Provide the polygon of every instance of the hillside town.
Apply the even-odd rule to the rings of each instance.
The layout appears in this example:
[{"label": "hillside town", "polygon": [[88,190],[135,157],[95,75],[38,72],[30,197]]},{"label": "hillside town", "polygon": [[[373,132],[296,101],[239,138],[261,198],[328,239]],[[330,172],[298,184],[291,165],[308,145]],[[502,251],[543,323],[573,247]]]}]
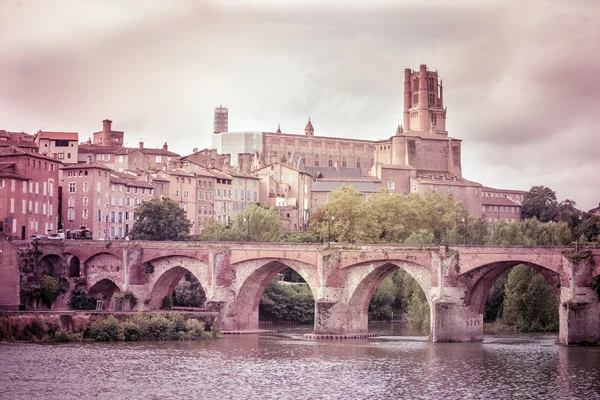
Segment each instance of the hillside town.
[{"label": "hillside town", "polygon": [[444,103],[444,87],[437,71],[421,65],[418,70],[405,69],[404,74],[404,102],[403,123],[397,126],[393,135],[379,140],[355,139],[320,135],[309,117],[303,133],[282,131],[279,125],[275,131],[229,131],[228,108],[219,105],[214,111],[213,147],[181,155],[170,150],[167,141],[160,147],[147,147],[143,141],[136,147],[125,147],[125,136],[134,134],[118,130],[118,124],[108,119],[102,121],[101,129],[92,133],[50,131],[41,130],[34,134],[0,130],[0,235],[15,239],[52,235],[103,240],[128,238],[135,220],[135,208],[147,199],[168,197],[179,204],[192,224],[190,235],[200,235],[206,220],[213,219],[226,226],[253,201],[276,209],[281,218],[283,230],[289,232],[306,231],[311,221],[311,216],[327,203],[330,193],[344,185],[351,185],[366,197],[383,189],[404,194],[436,191],[462,203],[470,215],[483,218],[488,222],[521,220],[521,206],[525,191],[492,188],[462,177],[461,140],[450,136],[446,128],[447,109]]}]

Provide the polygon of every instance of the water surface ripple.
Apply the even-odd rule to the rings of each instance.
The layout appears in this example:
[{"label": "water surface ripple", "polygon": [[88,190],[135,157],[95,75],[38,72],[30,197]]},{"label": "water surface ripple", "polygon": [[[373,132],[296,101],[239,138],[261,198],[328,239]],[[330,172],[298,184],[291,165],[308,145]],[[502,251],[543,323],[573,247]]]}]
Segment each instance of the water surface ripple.
[{"label": "water surface ripple", "polygon": [[567,348],[556,345],[556,335],[523,335],[487,336],[483,343],[431,344],[424,337],[402,336],[384,336],[376,340],[312,341],[302,339],[300,332],[292,330],[282,334],[267,336],[230,336],[218,341],[186,342],[33,344],[0,344],[0,399],[244,399],[600,399],[600,348]]}]

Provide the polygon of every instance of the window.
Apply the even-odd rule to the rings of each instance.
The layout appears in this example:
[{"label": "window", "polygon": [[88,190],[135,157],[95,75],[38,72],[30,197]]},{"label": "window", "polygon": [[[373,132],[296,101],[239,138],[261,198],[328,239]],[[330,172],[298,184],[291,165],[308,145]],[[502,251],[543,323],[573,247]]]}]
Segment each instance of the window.
[{"label": "window", "polygon": [[83,185],[83,192],[88,192],[89,190],[89,184],[88,182],[84,182]]},{"label": "window", "polygon": [[97,182],[97,192],[100,193],[101,191],[101,183],[99,182]]},{"label": "window", "polygon": [[478,196],[479,191],[478,188],[475,188],[474,191],[475,196]]},{"label": "window", "polygon": [[314,163],[315,166],[319,166],[319,155],[317,154],[315,154],[315,158]]},{"label": "window", "polygon": [[82,213],[83,220],[84,219],[88,219],[88,209],[84,209]]},{"label": "window", "polygon": [[88,201],[88,197],[84,197],[83,200],[83,204],[84,206],[88,206],[89,202]]},{"label": "window", "polygon": [[418,103],[418,94],[414,94],[413,97],[413,105],[417,105]]},{"label": "window", "polygon": [[188,198],[189,196],[189,192],[188,190],[184,190],[183,192],[183,196],[184,198]]},{"label": "window", "polygon": [[70,183],[69,184],[69,191],[70,193],[74,193],[76,190],[76,183],[72,182]]},{"label": "window", "polygon": [[333,166],[332,155],[329,155],[328,162],[328,167],[332,167]]},{"label": "window", "polygon": [[157,155],[155,159],[155,162],[158,163],[162,162],[162,159],[160,155]]},{"label": "window", "polygon": [[175,196],[178,197],[179,197],[179,189],[176,189],[176,193]]},{"label": "window", "polygon": [[10,200],[10,212],[13,213],[15,212],[15,200],[16,199],[12,198]]},{"label": "window", "polygon": [[66,158],[64,156],[64,152],[60,152],[62,153],[57,153],[57,159],[62,159]]},{"label": "window", "polygon": [[359,168],[361,167],[360,160],[361,159],[357,158],[356,163],[356,167]]},{"label": "window", "polygon": [[346,158],[345,155],[342,159],[342,167],[346,167]]}]

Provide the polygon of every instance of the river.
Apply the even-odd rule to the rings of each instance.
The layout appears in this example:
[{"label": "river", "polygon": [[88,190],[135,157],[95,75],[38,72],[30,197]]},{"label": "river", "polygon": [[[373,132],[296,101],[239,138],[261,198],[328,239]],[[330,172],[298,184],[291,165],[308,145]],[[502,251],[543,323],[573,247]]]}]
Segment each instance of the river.
[{"label": "river", "polygon": [[432,344],[424,336],[414,336],[397,325],[372,325],[370,331],[379,331],[383,336],[369,340],[315,341],[302,339],[302,334],[310,331],[310,327],[276,327],[280,333],[269,335],[226,336],[223,340],[192,342],[148,342],[128,343],[0,344],[0,399],[7,399],[364,399],[600,399],[600,348],[568,348],[557,346],[555,334],[487,335],[482,343]]}]

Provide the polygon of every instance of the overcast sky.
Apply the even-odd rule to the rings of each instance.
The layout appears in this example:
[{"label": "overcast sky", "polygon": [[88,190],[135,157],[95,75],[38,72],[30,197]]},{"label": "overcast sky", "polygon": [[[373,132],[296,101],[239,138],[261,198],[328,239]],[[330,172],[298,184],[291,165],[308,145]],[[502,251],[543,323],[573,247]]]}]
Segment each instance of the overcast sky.
[{"label": "overcast sky", "polygon": [[558,200],[573,199],[584,210],[597,206],[600,199],[600,39],[600,1],[596,0],[439,0],[417,1],[395,0],[184,0],[180,1],[146,0],[1,0],[0,5],[0,129],[33,133],[39,130],[77,131],[82,142],[101,128],[103,118],[113,119],[113,129],[125,131],[126,145],[135,146],[142,140],[147,147],[158,147],[168,140],[169,149],[182,154],[211,146],[213,106],[221,104],[229,107],[229,130],[275,131],[279,122],[283,132],[301,134],[310,115],[317,135],[375,139],[384,139],[393,135],[403,110],[403,70],[425,64],[441,73],[448,112],[447,127],[451,136],[463,140],[462,163],[465,178],[493,187],[528,190],[532,185],[545,185],[557,191]]}]

